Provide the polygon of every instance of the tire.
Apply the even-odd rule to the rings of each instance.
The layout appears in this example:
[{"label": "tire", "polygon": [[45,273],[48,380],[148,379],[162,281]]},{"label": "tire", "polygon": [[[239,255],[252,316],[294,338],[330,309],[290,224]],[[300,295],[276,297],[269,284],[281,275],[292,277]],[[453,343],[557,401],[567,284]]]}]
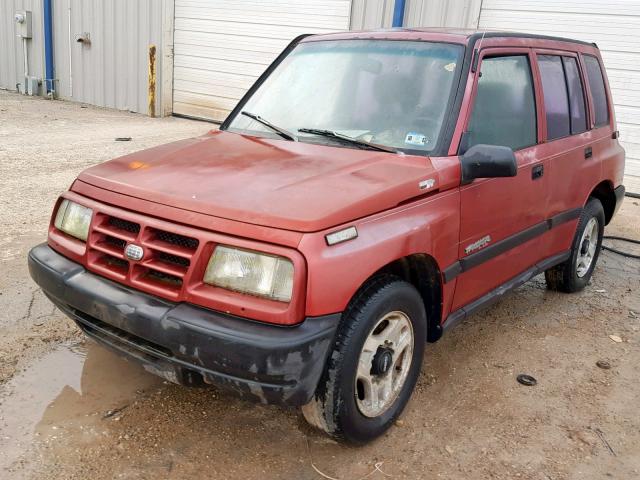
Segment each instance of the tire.
[{"label": "tire", "polygon": [[[413,391],[419,375],[426,342],[427,320],[423,301],[417,290],[410,284],[392,275],[383,275],[373,279],[364,286],[344,313],[321,379],[311,402],[302,408],[306,421],[337,439],[355,444],[363,444],[383,434],[393,423],[404,409]],[[374,391],[380,392],[389,391],[388,400],[375,401]],[[383,342],[387,335],[391,338],[396,338],[394,332],[398,332],[397,341]]]},{"label": "tire", "polygon": [[[570,293],[574,293],[583,290],[589,282],[598,259],[601,248],[604,233],[605,217],[601,202],[594,198],[590,198],[581,214],[572,244],[571,256],[564,262],[547,270],[545,274],[547,289]],[[594,240],[594,248],[587,267],[583,261],[589,248],[589,238]],[[597,232],[597,238],[592,238]],[[595,220],[596,225],[592,224]]]}]

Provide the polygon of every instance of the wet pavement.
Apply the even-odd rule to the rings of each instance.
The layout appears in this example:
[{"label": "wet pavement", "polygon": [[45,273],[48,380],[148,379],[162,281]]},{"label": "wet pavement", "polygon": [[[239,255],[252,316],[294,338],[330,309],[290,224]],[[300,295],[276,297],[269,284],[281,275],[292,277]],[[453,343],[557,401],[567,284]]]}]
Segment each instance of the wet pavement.
[{"label": "wet pavement", "polygon": [[4,385],[0,391],[0,451],[4,452],[0,457],[0,471],[9,471],[32,448],[34,440],[40,440],[44,444],[65,441],[72,437],[74,442],[80,445],[92,441],[104,434],[104,419],[109,418],[118,421],[120,415],[134,399],[162,385],[161,379],[147,372],[139,365],[122,358],[89,340],[79,343],[61,344],[34,362]]}]

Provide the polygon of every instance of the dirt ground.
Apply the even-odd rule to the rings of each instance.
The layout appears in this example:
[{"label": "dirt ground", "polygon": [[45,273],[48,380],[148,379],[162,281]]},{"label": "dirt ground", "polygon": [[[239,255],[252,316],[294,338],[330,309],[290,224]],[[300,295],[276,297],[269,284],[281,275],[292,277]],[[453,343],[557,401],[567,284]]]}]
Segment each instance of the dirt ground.
[{"label": "dirt ground", "polygon": [[[212,124],[174,118],[153,120],[139,115],[19,96],[0,91],[0,340],[0,478],[77,479],[211,478],[216,479],[384,479],[388,478],[499,479],[640,479],[640,288],[640,262],[604,251],[590,286],[581,294],[567,295],[546,291],[543,277],[537,277],[492,308],[466,321],[428,349],[417,389],[402,418],[385,436],[369,445],[357,448],[340,445],[308,427],[298,411],[250,404],[215,389],[188,389],[163,382],[130,363],[83,339],[70,320],[54,309],[29,278],[25,259],[29,248],[45,239],[50,210],[56,198],[82,169],[113,157],[160,143],[205,133]],[[627,197],[623,208],[607,230],[607,234],[640,238],[640,200]],[[528,388],[515,382],[518,373],[532,374],[539,384]],[[597,368],[597,360],[609,361],[611,369]],[[115,137],[132,137],[131,142],[114,142]]]}]

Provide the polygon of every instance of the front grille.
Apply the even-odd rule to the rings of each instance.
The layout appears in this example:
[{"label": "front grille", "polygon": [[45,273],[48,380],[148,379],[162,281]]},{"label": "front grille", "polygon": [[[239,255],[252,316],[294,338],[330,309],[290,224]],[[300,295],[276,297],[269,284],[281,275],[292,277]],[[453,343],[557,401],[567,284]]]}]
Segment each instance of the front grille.
[{"label": "front grille", "polygon": [[105,255],[104,258],[106,263],[110,266],[116,269],[118,269],[126,272],[127,268],[128,270],[129,263],[125,260],[107,255]]},{"label": "front grille", "polygon": [[143,277],[148,279],[151,281],[166,284],[172,287],[181,287],[183,282],[180,277],[152,269],[148,269],[148,271]]},{"label": "front grille", "polygon": [[177,246],[183,248],[187,250],[195,251],[199,245],[199,241],[197,239],[185,236],[178,234],[154,229],[155,231],[155,240]]},{"label": "front grille", "polygon": [[164,252],[158,252],[157,258],[161,261],[168,263],[177,265],[186,268],[190,267],[190,260],[186,258]]},{"label": "front grille", "polygon": [[106,276],[116,280],[122,281],[126,279],[129,269],[129,262],[121,258],[107,253],[103,253],[95,250],[92,250],[89,257],[91,267]]},{"label": "front grille", "polygon": [[[300,254],[283,246],[265,244],[261,246],[250,239],[230,236],[242,234],[233,225],[214,221],[210,216],[188,215],[188,223],[180,223],[180,217],[174,217],[174,209],[157,207],[148,212],[138,212],[87,198],[79,201],[93,210],[89,232],[83,254],[77,251],[77,242],[71,242],[54,228],[49,232],[53,247],[62,254],[81,264],[88,272],[120,284],[126,290],[155,297],[155,301],[193,304],[206,308],[269,323],[291,325],[300,321],[300,313],[304,306],[304,296],[300,294],[302,288],[300,280],[305,278],[305,267]],[[283,255],[296,262],[295,293],[291,302],[271,305],[270,301],[211,285],[204,281],[210,259],[218,246],[236,244],[241,248],[263,250],[271,255]],[[227,225],[232,232],[217,231],[220,225]]]},{"label": "front grille", "polygon": [[[120,281],[131,281],[134,285],[151,293],[163,296],[174,300],[178,298],[182,290],[184,282],[200,243],[199,239],[177,233],[168,229],[151,226],[135,221],[98,212],[90,235],[87,267],[107,277]],[[144,255],[140,261],[132,261],[125,256],[125,248],[131,243],[143,247]]]},{"label": "front grille", "polygon": [[142,226],[138,223],[112,216],[101,214],[99,214],[93,228],[94,233],[98,233],[102,241],[107,236],[121,240],[125,242],[129,242],[135,240],[139,234]]},{"label": "front grille", "polygon": [[119,249],[119,250],[123,250],[126,246],[126,241],[107,235],[104,240],[105,242],[110,244]]},{"label": "front grille", "polygon": [[140,231],[140,225],[134,222],[129,221],[115,217],[109,217],[108,224],[114,228],[120,230],[131,233],[137,235]]}]

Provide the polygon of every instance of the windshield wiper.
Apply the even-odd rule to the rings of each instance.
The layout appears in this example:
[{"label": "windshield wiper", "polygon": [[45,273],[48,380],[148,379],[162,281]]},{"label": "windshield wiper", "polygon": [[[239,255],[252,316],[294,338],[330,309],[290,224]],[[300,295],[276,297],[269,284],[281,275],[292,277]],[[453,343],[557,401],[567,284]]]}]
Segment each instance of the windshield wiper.
[{"label": "windshield wiper", "polygon": [[369,149],[394,153],[400,153],[397,149],[357,139],[331,130],[308,128],[302,128],[297,130],[299,132],[306,133],[338,139],[348,143]]},{"label": "windshield wiper", "polygon": [[294,141],[298,141],[298,138],[292,133],[282,128],[277,126],[257,115],[247,111],[241,111],[240,113],[260,123],[269,128],[275,132],[282,137],[289,140]]}]

